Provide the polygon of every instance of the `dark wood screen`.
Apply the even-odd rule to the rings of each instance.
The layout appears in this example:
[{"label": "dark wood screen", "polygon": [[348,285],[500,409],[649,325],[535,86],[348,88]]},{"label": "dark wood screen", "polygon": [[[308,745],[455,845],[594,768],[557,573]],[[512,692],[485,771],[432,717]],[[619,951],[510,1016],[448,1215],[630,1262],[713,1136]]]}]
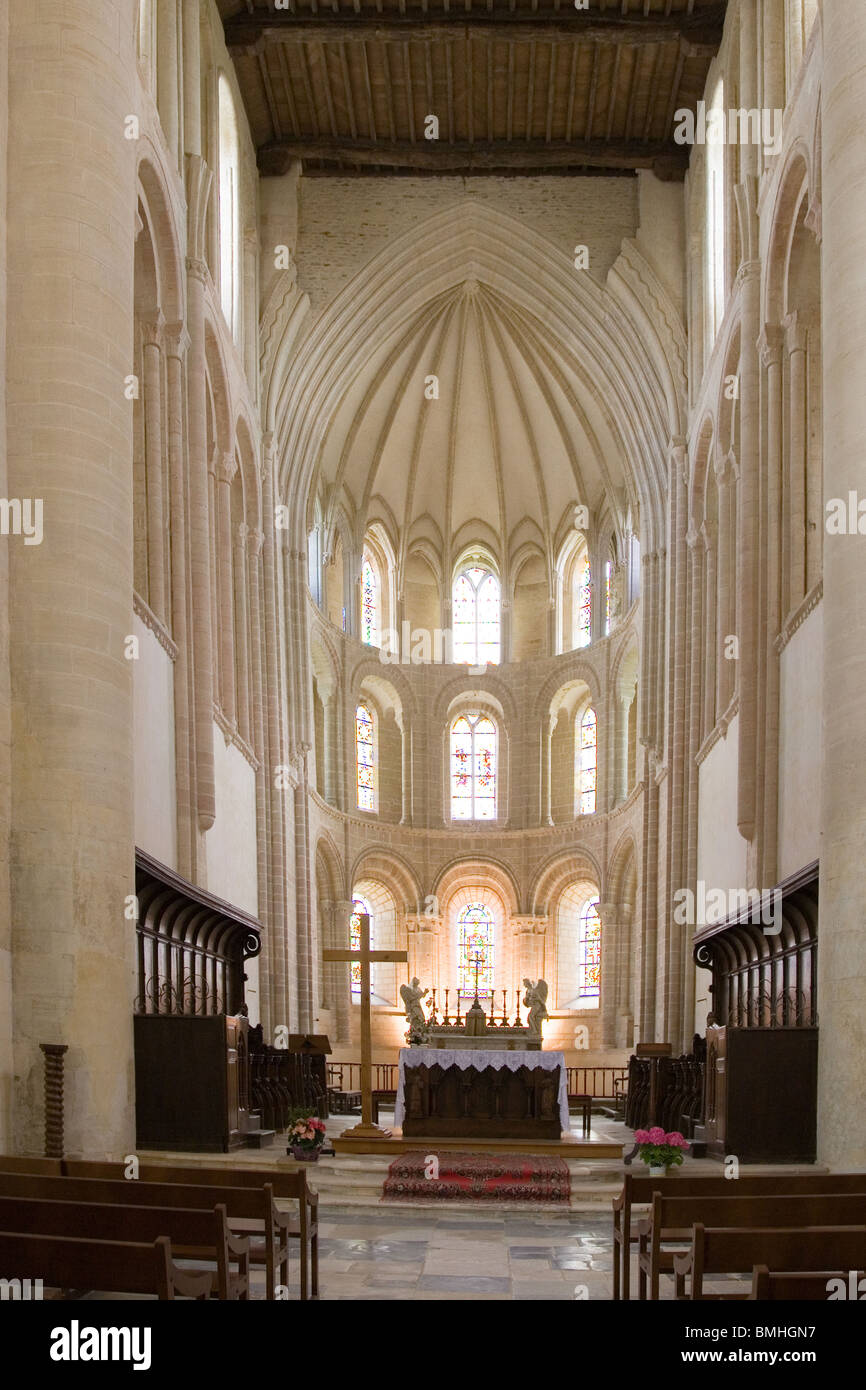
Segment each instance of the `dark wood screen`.
[{"label": "dark wood screen", "polygon": [[717,1024],[731,1028],[806,1028],[818,1025],[817,973],[818,925],[818,866],[815,862],[774,889],[781,899],[781,931],[771,936],[765,930],[771,919],[769,894],[764,897],[764,921],[760,909],[746,909],[736,917],[703,929],[694,939],[694,959],[699,966],[712,970],[712,1012]]},{"label": "dark wood screen", "polygon": [[244,961],[258,954],[261,946],[260,923],[253,917],[193,885],[141,851],[136,851],[137,937],[137,964],[138,980],[135,1012],[142,1015],[207,1016],[237,1013],[244,1005]]}]

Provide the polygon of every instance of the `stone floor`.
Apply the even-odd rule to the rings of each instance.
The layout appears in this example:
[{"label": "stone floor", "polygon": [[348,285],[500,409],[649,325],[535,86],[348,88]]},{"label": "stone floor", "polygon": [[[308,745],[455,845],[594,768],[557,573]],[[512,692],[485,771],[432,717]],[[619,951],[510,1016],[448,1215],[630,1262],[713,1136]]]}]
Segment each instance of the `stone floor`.
[{"label": "stone floor", "polygon": [[320,1244],[321,1297],[326,1300],[567,1300],[611,1297],[611,1216],[567,1218],[511,1214],[504,1210],[439,1213],[388,1208],[373,1212],[329,1210],[322,1213]]}]

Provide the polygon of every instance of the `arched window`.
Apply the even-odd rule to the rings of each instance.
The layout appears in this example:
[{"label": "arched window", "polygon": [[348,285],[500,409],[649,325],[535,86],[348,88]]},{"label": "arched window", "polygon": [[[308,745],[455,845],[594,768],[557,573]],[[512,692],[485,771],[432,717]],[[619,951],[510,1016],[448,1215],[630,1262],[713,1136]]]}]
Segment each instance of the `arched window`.
[{"label": "arched window", "polygon": [[[369,903],[363,898],[354,898],[352,905],[353,910],[350,919],[350,950],[360,950],[361,944],[361,932],[360,915],[368,915],[370,919],[370,944],[372,949],[374,937],[374,918]],[[351,992],[353,1002],[359,1002],[361,994],[361,968],[360,961],[351,961],[350,966]]]},{"label": "arched window", "polygon": [[220,296],[223,313],[232,334],[236,336],[240,318],[239,310],[240,296],[240,170],[238,128],[234,101],[229,83],[224,74],[219,76],[219,204]]},{"label": "arched window", "polygon": [[725,146],[727,123],[724,108],[724,81],[720,78],[717,82],[707,122],[705,233],[705,293],[707,337],[706,348],[708,355],[712,348],[724,313],[726,256],[725,199]]},{"label": "arched window", "polygon": [[588,554],[585,550],[578,562],[576,570],[573,604],[573,648],[578,649],[590,645],[592,633],[592,605],[591,572]]},{"label": "arched window", "polygon": [[590,706],[577,718],[575,731],[577,748],[575,787],[576,814],[580,815],[593,814],[596,809],[597,771],[597,720],[595,710]]},{"label": "arched window", "polygon": [[494,924],[492,914],[485,904],[470,901],[461,911],[457,923],[458,969],[458,990],[461,997],[474,998],[476,985],[476,967],[479,1000],[491,999],[494,979]]},{"label": "arched window", "polygon": [[592,898],[585,905],[580,915],[578,950],[578,1008],[598,1008],[600,993],[601,932],[601,922],[598,910],[598,898]]},{"label": "arched window", "polygon": [[450,744],[451,766],[451,820],[493,820],[496,816],[496,727],[489,717],[480,713],[461,714],[452,724]]},{"label": "arched window", "polygon": [[489,568],[475,562],[460,571],[455,580],[452,592],[452,655],[454,663],[465,663],[475,666],[500,663],[500,586],[498,578]]},{"label": "arched window", "polygon": [[378,646],[380,638],[380,588],[377,573],[369,557],[364,557],[362,565],[361,622],[361,641],[368,645]]},{"label": "arched window", "polygon": [[375,722],[373,714],[366,704],[360,703],[356,709],[356,772],[358,809],[369,812],[376,812],[377,786],[375,746]]}]

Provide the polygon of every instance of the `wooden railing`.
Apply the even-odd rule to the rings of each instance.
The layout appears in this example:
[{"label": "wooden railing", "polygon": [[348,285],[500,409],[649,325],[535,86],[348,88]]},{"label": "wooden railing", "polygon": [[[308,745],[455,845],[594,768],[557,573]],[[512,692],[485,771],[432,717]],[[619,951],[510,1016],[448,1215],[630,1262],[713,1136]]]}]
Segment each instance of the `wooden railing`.
[{"label": "wooden railing", "polygon": [[[360,1062],[328,1062],[328,1086],[347,1091],[357,1091],[361,1090]],[[379,1063],[373,1065],[373,1090],[397,1091],[398,1063]]]},{"label": "wooden railing", "polygon": [[594,1066],[566,1067],[568,1095],[587,1095],[599,1099],[615,1099],[618,1093],[624,1089],[628,1075],[628,1068],[605,1066]]},{"label": "wooden railing", "polygon": [[[566,1067],[568,1095],[587,1095],[599,1099],[614,1099],[618,1093],[624,1089],[628,1074],[627,1068],[598,1065],[594,1066]],[[337,1061],[328,1063],[328,1085],[341,1090],[357,1091],[361,1088],[360,1062]],[[398,1063],[375,1063],[373,1067],[373,1090],[397,1091]]]}]

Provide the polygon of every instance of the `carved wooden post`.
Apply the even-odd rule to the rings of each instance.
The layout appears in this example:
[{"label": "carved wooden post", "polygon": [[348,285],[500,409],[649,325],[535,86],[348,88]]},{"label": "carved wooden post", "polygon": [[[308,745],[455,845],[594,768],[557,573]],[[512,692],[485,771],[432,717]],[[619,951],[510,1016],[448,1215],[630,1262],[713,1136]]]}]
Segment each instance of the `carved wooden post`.
[{"label": "carved wooden post", "polygon": [[68,1049],[67,1045],[39,1044],[45,1058],[45,1077],[44,1081],[45,1101],[45,1128],[44,1149],[46,1158],[62,1158],[64,1150],[63,1093],[63,1057]]}]

